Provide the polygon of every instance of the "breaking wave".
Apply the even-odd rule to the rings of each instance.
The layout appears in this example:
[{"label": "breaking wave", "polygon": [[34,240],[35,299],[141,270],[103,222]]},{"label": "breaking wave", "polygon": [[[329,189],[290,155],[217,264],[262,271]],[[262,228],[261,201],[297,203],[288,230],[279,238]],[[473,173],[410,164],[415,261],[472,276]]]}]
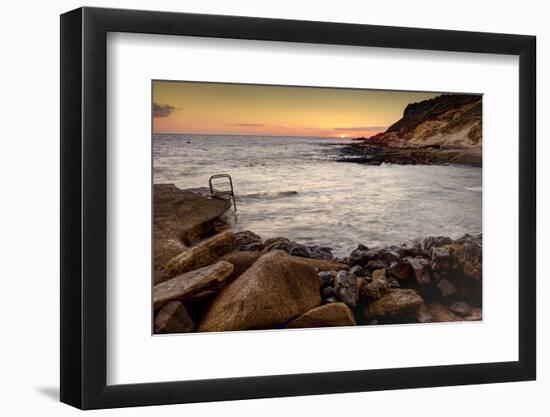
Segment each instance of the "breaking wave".
[{"label": "breaking wave", "polygon": [[237,201],[242,200],[249,199],[253,199],[272,200],[281,198],[290,197],[298,195],[298,191],[291,190],[290,191],[268,192],[251,193],[245,194],[237,194],[236,197]]}]

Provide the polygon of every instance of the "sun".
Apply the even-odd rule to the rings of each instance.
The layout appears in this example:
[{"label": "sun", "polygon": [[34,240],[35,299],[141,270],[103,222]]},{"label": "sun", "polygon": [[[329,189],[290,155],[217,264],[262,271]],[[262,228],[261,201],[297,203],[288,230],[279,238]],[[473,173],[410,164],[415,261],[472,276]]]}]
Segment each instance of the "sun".
[{"label": "sun", "polygon": [[340,134],[339,137],[341,139],[345,138],[347,136],[344,134]]}]

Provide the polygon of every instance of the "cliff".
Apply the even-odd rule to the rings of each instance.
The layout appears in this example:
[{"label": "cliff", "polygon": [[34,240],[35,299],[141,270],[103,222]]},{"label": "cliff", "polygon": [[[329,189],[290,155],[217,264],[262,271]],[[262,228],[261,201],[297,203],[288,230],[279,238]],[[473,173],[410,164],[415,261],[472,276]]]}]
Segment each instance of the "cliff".
[{"label": "cliff", "polygon": [[402,118],[391,126],[384,132],[371,137],[366,143],[378,143],[397,148],[421,148],[425,147],[452,148],[481,148],[482,142],[482,96],[478,95],[450,94],[443,94],[435,98],[407,105]]}]

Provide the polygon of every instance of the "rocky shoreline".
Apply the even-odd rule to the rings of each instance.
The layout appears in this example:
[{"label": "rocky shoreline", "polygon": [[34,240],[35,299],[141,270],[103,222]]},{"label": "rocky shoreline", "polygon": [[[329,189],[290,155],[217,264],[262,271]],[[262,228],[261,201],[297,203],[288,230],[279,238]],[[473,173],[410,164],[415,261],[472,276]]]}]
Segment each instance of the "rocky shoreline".
[{"label": "rocky shoreline", "polygon": [[401,148],[389,146],[382,143],[371,142],[367,139],[357,138],[356,142],[345,146],[340,149],[341,157],[336,159],[337,162],[347,162],[360,163],[370,165],[380,165],[383,163],[405,165],[449,165],[453,164],[480,167],[482,166],[482,157],[481,148],[445,148],[438,145],[432,145],[421,147]]},{"label": "rocky shoreline", "polygon": [[481,95],[457,94],[443,94],[434,98],[407,105],[401,118],[384,131],[369,138],[355,138],[353,143],[343,148],[341,161],[380,165],[381,163],[439,165],[458,164],[482,167],[482,99]]},{"label": "rocky shoreline", "polygon": [[345,258],[335,259],[330,248],[297,243],[283,237],[265,240],[251,231],[235,233],[227,229],[219,219],[227,208],[225,202],[178,189],[173,184],[155,184],[154,189],[154,285],[153,290],[154,334],[173,333],[296,328],[482,320],[482,235],[465,235],[457,240],[446,237],[429,237],[410,243],[378,248],[369,248],[361,244]]}]

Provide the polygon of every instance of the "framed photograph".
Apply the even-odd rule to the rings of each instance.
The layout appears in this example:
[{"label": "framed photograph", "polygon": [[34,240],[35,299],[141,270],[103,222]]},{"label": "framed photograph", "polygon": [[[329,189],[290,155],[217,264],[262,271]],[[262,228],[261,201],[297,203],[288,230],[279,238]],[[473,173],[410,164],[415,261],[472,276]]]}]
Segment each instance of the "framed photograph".
[{"label": "framed photograph", "polygon": [[81,8],[61,15],[61,401],[85,409],[534,380],[536,376],[535,257],[536,238],[535,145],[535,37],[528,36],[259,18],[93,8]]}]

